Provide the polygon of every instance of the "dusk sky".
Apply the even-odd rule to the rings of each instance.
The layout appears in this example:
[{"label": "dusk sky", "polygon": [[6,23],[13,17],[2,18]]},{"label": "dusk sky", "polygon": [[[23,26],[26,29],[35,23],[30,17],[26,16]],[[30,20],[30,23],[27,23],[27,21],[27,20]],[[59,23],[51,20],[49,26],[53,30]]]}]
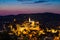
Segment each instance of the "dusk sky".
[{"label": "dusk sky", "polygon": [[25,13],[27,14],[32,13],[38,13],[49,12],[56,13],[60,14],[60,0],[0,0],[0,15],[13,15]]}]

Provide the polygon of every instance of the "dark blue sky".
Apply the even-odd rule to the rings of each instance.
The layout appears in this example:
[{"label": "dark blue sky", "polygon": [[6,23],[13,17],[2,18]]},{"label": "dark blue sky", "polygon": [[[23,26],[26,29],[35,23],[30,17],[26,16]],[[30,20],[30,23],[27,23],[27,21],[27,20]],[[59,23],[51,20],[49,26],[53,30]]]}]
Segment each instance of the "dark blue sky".
[{"label": "dark blue sky", "polygon": [[[14,14],[27,13],[35,13],[48,12],[59,13],[60,15],[60,0],[0,0],[0,15],[6,15]],[[4,14],[4,13],[5,13],[6,14]]]}]

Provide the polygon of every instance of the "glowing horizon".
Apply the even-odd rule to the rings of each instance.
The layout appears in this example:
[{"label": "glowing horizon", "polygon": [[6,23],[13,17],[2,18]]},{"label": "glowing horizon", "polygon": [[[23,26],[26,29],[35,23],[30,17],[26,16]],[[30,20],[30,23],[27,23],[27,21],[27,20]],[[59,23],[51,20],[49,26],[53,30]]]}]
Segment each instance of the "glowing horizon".
[{"label": "glowing horizon", "polygon": [[26,13],[26,14],[31,13],[36,13],[49,12],[56,13],[60,14],[60,0],[0,0],[0,15],[9,15],[13,14],[13,15],[17,14]]}]

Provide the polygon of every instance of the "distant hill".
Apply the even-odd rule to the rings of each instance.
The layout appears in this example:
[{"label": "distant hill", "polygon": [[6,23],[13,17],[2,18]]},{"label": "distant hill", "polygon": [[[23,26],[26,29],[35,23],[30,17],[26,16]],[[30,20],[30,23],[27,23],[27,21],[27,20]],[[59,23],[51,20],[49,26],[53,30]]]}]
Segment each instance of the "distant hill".
[{"label": "distant hill", "polygon": [[37,20],[43,22],[50,22],[51,20],[51,22],[55,21],[59,21],[60,23],[60,14],[49,13],[47,12],[45,13],[41,13],[29,14],[25,14],[13,15],[1,16],[0,17],[0,22],[4,21],[2,22],[7,21],[12,21],[14,18],[18,20],[16,21],[22,20],[23,20],[23,21],[28,19],[29,17],[34,20]]},{"label": "distant hill", "polygon": [[32,20],[38,21],[42,24],[48,26],[54,25],[55,26],[60,25],[60,14],[57,14],[45,12],[46,13],[39,13],[31,14],[33,13],[29,14],[24,14],[12,15],[0,16],[0,26],[3,22],[3,24],[6,22],[11,22],[9,23],[13,22],[14,19],[16,19],[18,23],[21,22],[25,22],[23,21],[28,20],[29,16]]}]

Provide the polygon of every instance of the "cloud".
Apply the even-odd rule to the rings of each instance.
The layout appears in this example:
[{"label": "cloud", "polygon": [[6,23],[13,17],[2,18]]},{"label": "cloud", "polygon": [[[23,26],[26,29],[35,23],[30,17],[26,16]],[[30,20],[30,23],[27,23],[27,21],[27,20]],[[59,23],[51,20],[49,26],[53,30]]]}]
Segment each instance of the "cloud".
[{"label": "cloud", "polygon": [[38,1],[33,2],[36,3],[40,3],[49,2],[45,0],[40,0]]},{"label": "cloud", "polygon": [[37,3],[41,3],[48,2],[48,0],[16,0],[22,2],[28,2],[26,3],[30,2]]},{"label": "cloud", "polygon": [[16,0],[19,1],[33,1],[31,0]]}]

